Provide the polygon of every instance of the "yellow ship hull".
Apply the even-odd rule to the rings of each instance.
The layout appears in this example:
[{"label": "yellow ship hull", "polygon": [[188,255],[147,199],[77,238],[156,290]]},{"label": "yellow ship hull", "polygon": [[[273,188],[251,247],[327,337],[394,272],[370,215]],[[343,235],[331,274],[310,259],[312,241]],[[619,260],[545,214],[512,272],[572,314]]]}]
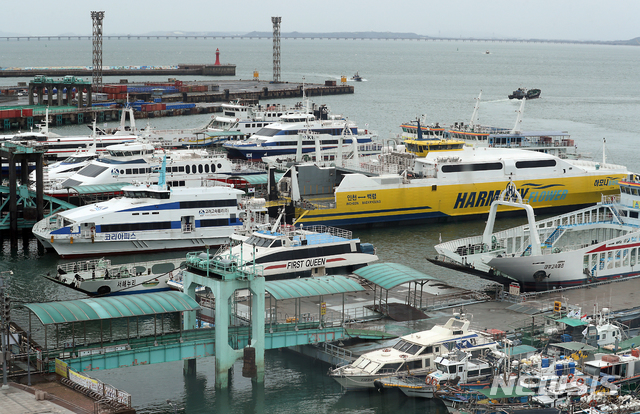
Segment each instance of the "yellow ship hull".
[{"label": "yellow ship hull", "polygon": [[[380,187],[357,191],[335,192],[335,208],[296,209],[296,224],[312,225],[319,224],[338,226],[348,226],[392,222],[469,217],[488,213],[491,203],[507,185],[508,181],[499,181],[483,183],[453,184],[436,184],[436,180],[416,180],[393,188]],[[523,199],[537,210],[552,209],[566,209],[600,202],[602,195],[619,194],[618,180],[627,178],[627,174],[617,173],[602,174],[589,174],[584,176],[514,181]],[[500,212],[516,209],[501,206]]]}]

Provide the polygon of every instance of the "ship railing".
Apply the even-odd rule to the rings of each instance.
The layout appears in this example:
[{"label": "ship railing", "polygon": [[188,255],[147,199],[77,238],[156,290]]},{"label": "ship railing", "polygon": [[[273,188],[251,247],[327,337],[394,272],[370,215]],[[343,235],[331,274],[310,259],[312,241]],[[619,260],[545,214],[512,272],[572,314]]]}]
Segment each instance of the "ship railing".
[{"label": "ship railing", "polygon": [[325,342],[323,344],[325,353],[343,361],[347,364],[354,360],[352,352],[353,351]]},{"label": "ship railing", "polygon": [[232,162],[234,171],[238,172],[244,170],[254,170],[265,172],[267,172],[268,167],[266,163],[260,162],[253,162],[246,160],[233,160]]},{"label": "ship railing", "polygon": [[620,195],[603,195],[605,194],[601,195],[601,204],[619,204],[620,202]]},{"label": "ship railing", "polygon": [[93,259],[89,260],[59,264],[57,268],[67,273],[71,273],[87,271],[93,270],[99,267],[103,267],[107,268],[111,267],[111,261],[107,259]]},{"label": "ship railing", "polygon": [[301,229],[315,233],[322,234],[329,234],[329,235],[346,239],[352,239],[352,233],[351,231],[335,227],[323,225],[314,225],[308,226],[301,227]]}]

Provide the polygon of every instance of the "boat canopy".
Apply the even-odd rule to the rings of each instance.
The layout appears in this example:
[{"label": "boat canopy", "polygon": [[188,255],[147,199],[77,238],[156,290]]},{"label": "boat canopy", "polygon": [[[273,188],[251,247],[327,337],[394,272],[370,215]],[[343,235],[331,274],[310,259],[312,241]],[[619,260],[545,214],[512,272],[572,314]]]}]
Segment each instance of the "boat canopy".
[{"label": "boat canopy", "polygon": [[402,284],[423,280],[439,280],[436,278],[425,274],[409,267],[395,263],[377,263],[355,270],[354,274],[367,280],[383,288],[388,290]]},{"label": "boat canopy", "polygon": [[316,296],[364,291],[364,288],[354,280],[344,276],[322,276],[319,277],[292,279],[272,281],[265,282],[265,290],[277,300],[289,299]]},{"label": "boat canopy", "polygon": [[174,291],[141,294],[116,296],[100,298],[90,298],[66,301],[24,304],[24,306],[36,315],[43,325],[47,325],[106,319],[111,319],[153,315],[197,310],[201,309],[197,302],[186,294]]}]

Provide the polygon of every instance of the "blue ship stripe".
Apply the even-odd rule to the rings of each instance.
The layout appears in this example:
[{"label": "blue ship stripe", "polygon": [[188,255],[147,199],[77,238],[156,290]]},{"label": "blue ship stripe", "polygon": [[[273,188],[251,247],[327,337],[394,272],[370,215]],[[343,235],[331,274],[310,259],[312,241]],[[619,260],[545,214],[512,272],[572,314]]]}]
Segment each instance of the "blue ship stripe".
[{"label": "blue ship stripe", "polygon": [[359,212],[341,213],[321,214],[310,216],[310,218],[323,217],[346,216],[354,216],[359,215],[359,216],[371,214],[384,213],[398,212],[405,211],[411,211],[427,209],[432,209],[428,206],[419,206],[421,207],[402,208],[392,209],[378,210],[374,210]]}]

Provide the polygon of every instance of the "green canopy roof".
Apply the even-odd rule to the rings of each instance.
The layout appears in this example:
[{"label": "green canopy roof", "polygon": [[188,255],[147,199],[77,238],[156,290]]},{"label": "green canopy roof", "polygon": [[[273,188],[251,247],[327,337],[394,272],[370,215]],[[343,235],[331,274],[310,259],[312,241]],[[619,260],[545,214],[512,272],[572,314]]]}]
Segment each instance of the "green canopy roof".
[{"label": "green canopy roof", "polygon": [[549,345],[554,346],[560,348],[571,351],[583,351],[588,352],[596,350],[597,348],[592,346],[585,343],[580,342],[570,341],[571,342],[554,343]]},{"label": "green canopy roof", "polygon": [[100,298],[91,298],[67,301],[25,304],[25,307],[32,311],[44,325],[56,324],[105,319],[110,319],[197,310],[201,308],[195,300],[182,292],[172,291],[141,294],[124,295]]},{"label": "green canopy roof", "polygon": [[509,398],[535,395],[535,391],[525,387],[520,386],[516,386],[510,387],[507,386],[503,387],[494,387],[477,390],[487,397],[492,399]]},{"label": "green canopy roof", "polygon": [[344,276],[323,276],[319,277],[313,277],[272,281],[265,282],[265,290],[277,300],[289,299],[314,296],[327,295],[351,292],[361,291],[365,289],[354,280]]},{"label": "green canopy roof", "polygon": [[585,322],[579,319],[563,317],[564,318],[557,319],[556,322],[561,322],[569,326],[573,327],[587,325],[587,322]]},{"label": "green canopy roof", "polygon": [[436,278],[425,274],[404,265],[395,263],[378,263],[372,265],[366,266],[356,270],[354,274],[380,286],[384,289],[391,289],[399,285],[410,282],[422,280],[439,280]]},{"label": "green canopy roof", "polygon": [[509,356],[514,356],[537,351],[537,348],[534,347],[529,345],[519,345],[511,348],[507,348],[502,350]]},{"label": "green canopy roof", "polygon": [[68,187],[72,191],[80,195],[89,194],[93,194],[108,193],[117,192],[121,191],[123,187],[130,186],[132,183],[113,183],[115,184],[95,185],[76,186]]},{"label": "green canopy roof", "polygon": [[[251,175],[241,175],[236,177],[244,180],[250,185],[267,185],[268,174],[253,174]],[[275,173],[275,180],[276,182],[280,180],[285,173]]]}]

